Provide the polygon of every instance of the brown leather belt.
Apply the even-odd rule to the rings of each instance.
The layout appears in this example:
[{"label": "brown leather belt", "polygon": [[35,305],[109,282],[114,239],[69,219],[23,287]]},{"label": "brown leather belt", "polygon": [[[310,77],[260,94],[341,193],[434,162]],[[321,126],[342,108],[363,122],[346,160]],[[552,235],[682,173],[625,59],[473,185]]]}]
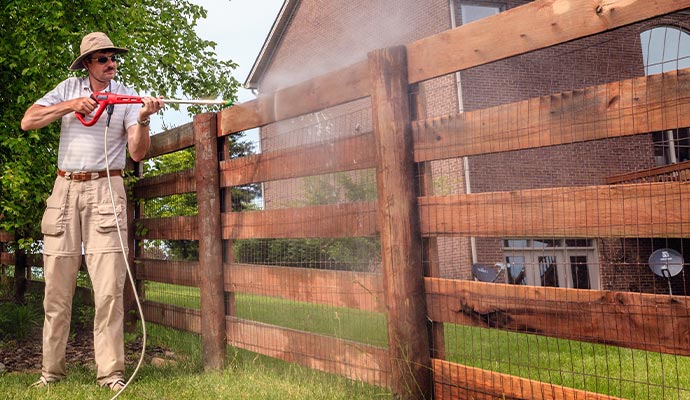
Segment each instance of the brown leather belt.
[{"label": "brown leather belt", "polygon": [[[58,169],[58,175],[68,180],[79,181],[88,181],[105,177],[107,176],[107,171],[101,171],[89,172],[85,171],[75,172],[68,172]],[[110,176],[121,176],[121,170],[110,170]]]}]

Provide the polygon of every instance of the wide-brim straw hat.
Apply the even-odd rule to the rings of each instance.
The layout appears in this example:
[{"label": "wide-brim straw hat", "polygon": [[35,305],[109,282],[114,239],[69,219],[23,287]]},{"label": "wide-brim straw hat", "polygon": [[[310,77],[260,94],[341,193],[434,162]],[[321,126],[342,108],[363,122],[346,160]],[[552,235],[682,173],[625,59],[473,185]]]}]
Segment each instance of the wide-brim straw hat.
[{"label": "wide-brim straw hat", "polygon": [[127,49],[114,46],[112,42],[105,33],[99,32],[94,32],[85,36],[82,40],[80,47],[80,56],[76,58],[69,68],[71,70],[79,70],[84,69],[83,60],[91,54],[97,51],[106,50],[114,51],[116,53],[125,53],[129,51]]}]

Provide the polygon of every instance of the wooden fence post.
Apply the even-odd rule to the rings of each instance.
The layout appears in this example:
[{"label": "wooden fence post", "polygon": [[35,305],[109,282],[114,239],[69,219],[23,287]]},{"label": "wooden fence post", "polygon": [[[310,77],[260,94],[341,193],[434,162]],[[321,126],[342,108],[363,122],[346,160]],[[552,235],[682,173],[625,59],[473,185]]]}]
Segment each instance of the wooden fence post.
[{"label": "wooden fence post", "polygon": [[422,260],[422,247],[415,184],[412,134],[410,124],[410,111],[405,46],[399,46],[368,53],[369,69],[372,88],[372,113],[377,152],[378,217],[381,235],[383,280],[389,342],[389,356],[392,381],[391,386],[395,399],[412,399],[431,398],[432,390],[430,352],[427,327]]},{"label": "wooden fence post", "polygon": [[221,226],[219,162],[218,158],[217,119],[214,113],[195,115],[193,124],[195,151],[195,175],[198,209],[200,287],[201,307],[201,328],[203,351],[203,363],[206,370],[222,369],[225,363],[226,346],[225,305],[224,299]]}]

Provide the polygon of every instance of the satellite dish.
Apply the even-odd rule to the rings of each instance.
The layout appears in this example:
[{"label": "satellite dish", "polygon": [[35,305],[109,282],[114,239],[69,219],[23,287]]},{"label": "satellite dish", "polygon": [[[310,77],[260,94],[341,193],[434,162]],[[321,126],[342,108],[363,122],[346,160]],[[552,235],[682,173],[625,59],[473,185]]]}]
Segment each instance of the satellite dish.
[{"label": "satellite dish", "polygon": [[500,270],[493,267],[488,267],[484,265],[480,264],[472,264],[472,275],[478,280],[484,282],[495,282],[499,274]]},{"label": "satellite dish", "polygon": [[655,274],[661,277],[668,278],[675,276],[681,272],[683,268],[684,262],[682,255],[677,250],[666,248],[656,250],[652,253],[649,259],[649,267]]}]

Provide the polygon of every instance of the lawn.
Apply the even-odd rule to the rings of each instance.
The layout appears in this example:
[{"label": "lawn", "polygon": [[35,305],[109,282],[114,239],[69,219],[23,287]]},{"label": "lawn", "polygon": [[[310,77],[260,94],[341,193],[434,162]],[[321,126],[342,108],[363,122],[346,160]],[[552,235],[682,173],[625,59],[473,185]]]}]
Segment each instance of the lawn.
[{"label": "lawn", "polygon": [[[584,390],[632,399],[690,399],[690,358],[605,345],[546,337],[538,335],[512,332],[450,324],[445,324],[446,359],[461,364]],[[237,315],[243,318],[384,347],[387,345],[385,318],[384,314],[291,301],[261,296],[236,294]],[[147,293],[148,298],[154,295],[157,301],[167,302],[171,299],[181,301],[185,306],[198,308],[198,290],[171,285],[152,284]]]},{"label": "lawn", "polygon": [[[445,324],[446,359],[461,364],[623,398],[664,400],[669,399],[690,399],[690,358],[542,336],[450,324]],[[222,371],[203,372],[200,340],[198,336],[147,323],[150,345],[169,348],[179,355],[174,364],[162,367],[145,364],[132,387],[119,398],[144,399],[195,399],[204,398],[227,399],[364,399],[390,398],[390,391],[233,348],[228,348],[228,367]],[[383,347],[387,344],[384,314],[284,300],[262,296],[237,294],[235,298],[238,315],[242,318],[341,338]],[[112,393],[95,387],[93,370],[85,366],[71,365],[68,379],[46,391],[30,390],[26,387],[37,378],[37,373],[11,373],[2,376],[3,388],[0,399],[65,399],[108,399]],[[146,289],[147,299],[199,309],[199,289],[148,282]]]},{"label": "lawn", "polygon": [[[390,391],[280,361],[233,348],[228,349],[229,360],[227,368],[221,371],[205,372],[202,367],[200,338],[195,335],[180,332],[148,323],[149,346],[159,345],[169,348],[177,355],[175,363],[160,367],[145,364],[140,370],[135,381],[118,399],[171,399],[182,400],[215,399],[321,399],[325,400],[380,399],[390,399]],[[46,389],[37,389],[27,387],[38,378],[38,372],[4,374],[1,379],[0,399],[110,399],[114,393],[95,385],[95,372],[90,366],[70,365],[67,379]],[[131,374],[133,367],[129,366],[127,373]]]}]

